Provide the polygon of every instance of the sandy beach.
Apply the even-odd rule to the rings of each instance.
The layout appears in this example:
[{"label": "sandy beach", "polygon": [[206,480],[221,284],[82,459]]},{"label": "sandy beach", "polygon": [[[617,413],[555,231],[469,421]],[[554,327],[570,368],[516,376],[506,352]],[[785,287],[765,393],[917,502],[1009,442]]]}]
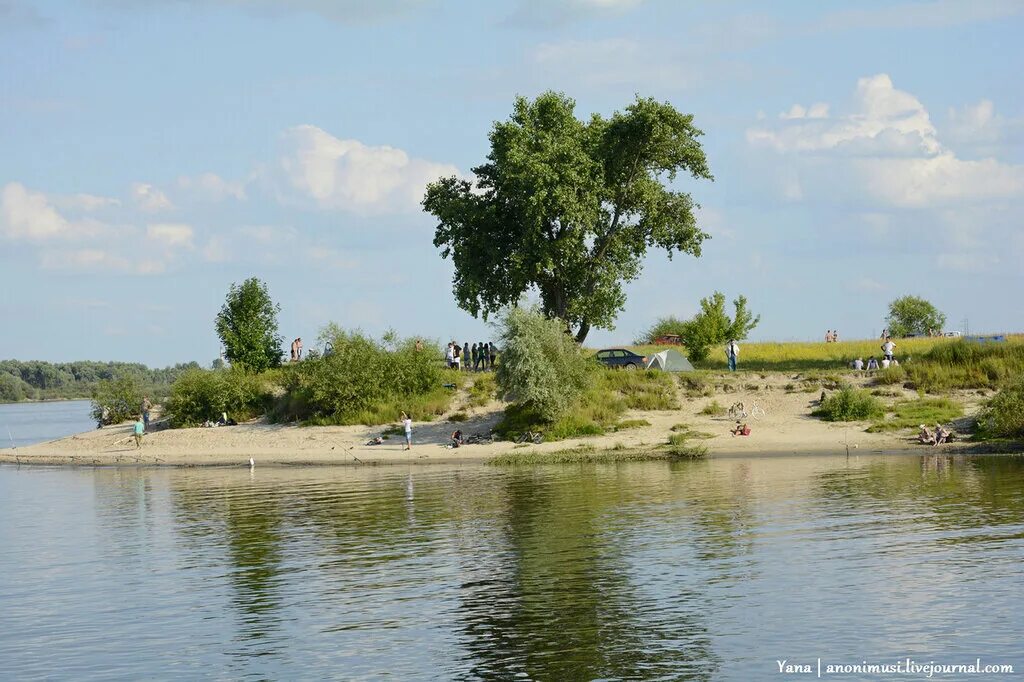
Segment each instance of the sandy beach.
[{"label": "sandy beach", "polygon": [[[652,449],[665,443],[673,426],[681,423],[710,437],[703,440],[711,457],[846,453],[848,449],[862,453],[924,451],[908,432],[866,433],[867,422],[831,423],[809,416],[818,395],[784,389],[792,380],[791,375],[746,373],[744,388],[736,392],[693,398],[680,393],[681,409],[668,411],[630,412],[624,418],[647,420],[651,425],[595,436],[525,446],[503,441],[487,445],[468,445],[455,449],[446,447],[451,432],[460,427],[465,434],[486,433],[500,420],[503,405],[497,401],[478,409],[458,405],[452,409],[470,413],[466,422],[451,422],[445,419],[414,424],[413,449],[406,452],[402,437],[393,435],[377,446],[365,445],[369,439],[382,434],[387,427],[347,426],[308,427],[254,422],[227,427],[158,430],[146,435],[142,449],[137,449],[131,439],[131,424],[116,425],[26,447],[0,451],[0,462],[48,465],[87,465],[248,466],[250,456],[259,465],[308,465],[417,464],[483,461],[498,455],[527,448],[538,453],[551,452],[587,445],[597,451],[624,448],[631,450]],[[755,401],[767,412],[763,417],[747,420],[753,430],[749,437],[732,436],[729,432],[735,420],[699,414],[713,399],[726,406],[741,400],[749,406]],[[977,396],[968,393],[960,396],[969,415],[977,408]],[[913,392],[905,391],[906,399],[917,396]]]}]

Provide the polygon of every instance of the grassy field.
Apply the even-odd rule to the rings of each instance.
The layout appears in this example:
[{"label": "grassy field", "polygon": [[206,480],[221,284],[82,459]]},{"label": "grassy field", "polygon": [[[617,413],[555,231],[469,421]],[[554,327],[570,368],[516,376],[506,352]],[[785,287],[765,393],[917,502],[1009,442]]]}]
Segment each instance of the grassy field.
[{"label": "grassy field", "polygon": [[[853,360],[860,357],[866,362],[871,355],[880,360],[882,356],[880,339],[843,341],[835,343],[813,342],[750,342],[740,343],[740,349],[738,369],[758,371],[797,371],[846,369]],[[912,338],[893,340],[896,344],[896,357],[902,363],[918,359],[939,347],[959,344],[959,340],[947,338]],[[723,345],[721,349],[713,349],[709,359],[696,365],[698,369],[726,370],[727,364]],[[648,346],[628,346],[631,350],[642,355],[649,355],[670,347]],[[1004,347],[1024,346],[1024,335],[1010,335]],[[674,347],[685,353],[685,349]]]}]

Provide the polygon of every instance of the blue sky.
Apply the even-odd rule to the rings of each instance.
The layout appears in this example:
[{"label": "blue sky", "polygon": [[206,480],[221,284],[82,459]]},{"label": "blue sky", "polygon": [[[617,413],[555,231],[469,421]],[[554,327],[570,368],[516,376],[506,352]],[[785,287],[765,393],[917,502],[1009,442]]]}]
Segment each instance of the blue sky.
[{"label": "blue sky", "polygon": [[664,100],[696,116],[716,181],[679,181],[702,205],[700,225],[713,236],[700,259],[650,253],[615,329],[592,331],[588,346],[628,342],[660,315],[690,316],[702,296],[745,294],[762,319],[753,339],[818,339],[830,328],[849,338],[878,335],[889,300],[905,293],[925,296],[949,316],[949,327],[991,332],[1020,330],[1024,311],[1024,91],[1023,4],[1019,2],[676,2],[672,0],[574,0],[466,2],[435,0],[92,0],[81,2],[0,2],[0,358],[133,360],[159,365],[194,359],[206,364],[219,353],[212,322],[230,283],[253,275],[265,280],[281,307],[281,332],[310,342],[328,320],[367,331],[474,341],[492,337],[489,327],[458,309],[451,298],[451,267],[432,246],[434,223],[417,206],[424,184],[438,175],[465,174],[485,158],[491,123],[509,116],[513,98],[555,88],[575,98],[580,117],[622,109],[638,94]]}]

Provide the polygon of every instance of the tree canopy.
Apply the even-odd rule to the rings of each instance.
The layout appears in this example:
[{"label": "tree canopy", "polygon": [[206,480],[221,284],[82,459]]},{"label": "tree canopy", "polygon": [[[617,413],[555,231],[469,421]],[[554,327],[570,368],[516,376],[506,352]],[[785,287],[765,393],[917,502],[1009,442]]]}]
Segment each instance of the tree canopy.
[{"label": "tree canopy", "polygon": [[947,317],[937,309],[933,304],[922,298],[914,296],[904,296],[891,302],[889,306],[889,313],[886,319],[890,336],[905,337],[911,335],[926,335],[932,332],[941,332]]},{"label": "tree canopy", "polygon": [[754,316],[747,308],[747,299],[741,295],[733,300],[734,314],[731,319],[725,311],[725,295],[716,291],[713,295],[700,300],[701,311],[684,324],[681,335],[683,343],[691,360],[700,361],[707,358],[710,347],[731,340],[744,340],[760,320],[760,315]]},{"label": "tree canopy", "polygon": [[611,329],[626,300],[622,285],[640,276],[644,254],[653,247],[700,256],[702,242],[710,236],[698,229],[694,213],[696,205],[690,195],[664,186],[683,171],[695,178],[712,179],[692,115],[682,114],[669,104],[642,97],[608,119],[596,114],[585,122],[575,118],[575,102],[563,94],[548,91],[532,101],[517,97],[511,119],[495,123],[489,137],[491,150],[485,163],[473,169],[475,184],[458,177],[443,178],[429,185],[422,205],[438,219],[434,243],[456,266],[453,288],[459,306],[475,316],[486,317],[517,302],[526,291],[538,290],[544,314],[560,319],[581,343],[592,327]]},{"label": "tree canopy", "polygon": [[278,334],[277,314],[281,307],[272,301],[266,284],[254,277],[246,280],[240,285],[233,283],[228,292],[225,302],[216,318],[215,326],[218,335],[225,348],[225,355],[231,363],[251,372],[258,372],[281,365],[283,337]]}]

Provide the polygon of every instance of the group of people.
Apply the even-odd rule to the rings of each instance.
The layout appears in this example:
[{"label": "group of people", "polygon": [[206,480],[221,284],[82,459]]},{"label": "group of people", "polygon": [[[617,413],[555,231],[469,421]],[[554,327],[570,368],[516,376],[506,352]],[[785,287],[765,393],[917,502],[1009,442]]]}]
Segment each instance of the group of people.
[{"label": "group of people", "polygon": [[825,343],[834,343],[839,341],[838,332],[837,330],[827,330],[825,337]]},{"label": "group of people", "polygon": [[933,446],[952,441],[953,437],[951,433],[943,428],[941,424],[936,424],[934,433],[930,432],[925,424],[921,424],[918,438],[921,443]]},{"label": "group of people", "polygon": [[456,341],[448,344],[445,355],[448,367],[452,369],[471,371],[484,371],[494,368],[497,355],[497,348],[492,342],[466,343],[460,346]]},{"label": "group of people", "polygon": [[870,356],[866,364],[863,359],[859,357],[851,363],[852,369],[872,371],[892,367],[899,366],[899,362],[895,357],[896,344],[890,338],[886,337],[884,342],[880,348],[882,351],[882,360],[879,362],[874,356]]},{"label": "group of people", "polygon": [[290,362],[299,362],[302,358],[302,354],[303,346],[301,336],[292,341],[290,351]]}]

